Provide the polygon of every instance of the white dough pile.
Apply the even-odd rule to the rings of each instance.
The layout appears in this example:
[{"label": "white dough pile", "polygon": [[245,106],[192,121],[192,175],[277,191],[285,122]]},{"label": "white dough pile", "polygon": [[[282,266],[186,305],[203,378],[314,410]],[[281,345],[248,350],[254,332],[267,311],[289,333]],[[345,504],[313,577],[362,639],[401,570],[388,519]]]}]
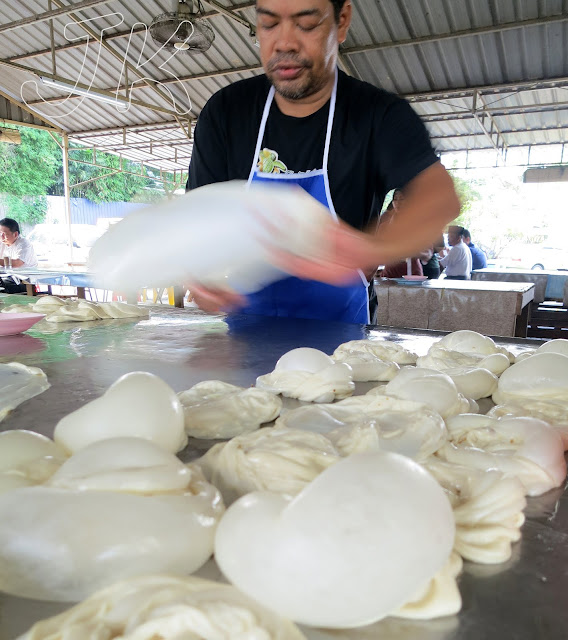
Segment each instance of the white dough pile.
[{"label": "white dough pile", "polygon": [[[505,405],[498,410],[498,415],[512,414],[542,417],[550,422],[561,434],[565,449],[568,449],[568,356],[558,352],[544,350],[522,360],[510,367],[500,378],[498,387],[493,396],[493,401],[498,405]],[[552,347],[557,349],[558,345]],[[509,412],[508,407],[512,407]]]},{"label": "white dough pile", "polygon": [[148,317],[149,313],[146,308],[121,302],[93,302],[79,299],[65,300],[52,296],[42,296],[32,305],[13,305],[2,309],[2,313],[21,313],[22,309],[26,312],[32,311],[39,313],[46,314],[45,320],[52,323],[78,322],[116,318],[137,318]]},{"label": "white dough pile", "polygon": [[226,443],[218,443],[196,462],[202,470],[206,478],[220,490],[226,505],[230,504],[240,497],[253,491],[264,490],[291,495],[295,495],[322,472],[341,458],[340,454],[328,438],[320,434],[292,429],[267,427],[254,432],[235,437]]},{"label": "white dough pile", "polygon": [[452,552],[448,560],[444,566],[420,592],[418,596],[416,595],[408,602],[392,614],[393,616],[406,619],[423,620],[454,615],[461,610],[462,602],[461,595],[456,580],[463,567],[462,559],[458,553]]},{"label": "white dough pile", "polygon": [[406,367],[394,379],[384,386],[380,386],[370,390],[367,395],[385,395],[403,400],[408,400],[421,403],[429,407],[441,415],[444,419],[464,412],[477,411],[477,404],[460,394],[451,378],[443,373],[434,370],[423,368],[414,368]]},{"label": "white dough pile", "polygon": [[12,430],[10,431],[0,432],[0,493],[16,488],[41,484],[53,475],[68,456],[64,450],[47,437],[31,431],[21,430]]},{"label": "white dough pile", "polygon": [[231,586],[194,577],[180,578],[162,575],[133,578],[112,585],[96,593],[80,604],[57,616],[37,623],[17,640],[106,640],[112,638],[130,640],[306,640],[304,636],[292,622],[278,617]]},{"label": "white dough pile", "polygon": [[291,350],[282,356],[277,362],[273,372],[258,377],[255,384],[258,388],[278,394],[308,402],[331,402],[335,399],[342,399],[352,395],[355,388],[352,368],[347,364],[334,361],[331,357],[316,349],[304,347]]},{"label": "white dough pile", "polygon": [[366,395],[349,398],[333,404],[310,405],[297,408],[287,412],[277,419],[275,426],[306,430],[322,434],[329,438],[342,456],[369,451],[385,450],[407,456],[419,461],[424,460],[437,451],[447,440],[447,434],[444,422],[439,414],[420,403],[379,395]]},{"label": "white dough pile", "polygon": [[83,449],[64,463],[45,485],[17,489],[0,494],[0,590],[19,596],[48,600],[77,601],[120,579],[159,572],[186,575],[200,568],[212,554],[215,528],[225,509],[219,493],[196,469],[189,469],[172,454],[145,440],[133,438],[117,438],[95,443]]},{"label": "white dough pile", "polygon": [[[481,369],[498,376],[506,370],[515,359],[509,351],[496,345],[492,339],[476,332],[467,330],[461,330],[449,334],[430,347],[427,355],[417,359],[417,366],[441,371],[452,377],[458,386],[465,385],[480,384],[479,378],[477,383],[468,381],[466,376],[469,371]],[[486,393],[477,397],[486,397],[493,392],[486,389],[492,379],[484,373],[487,382],[474,394]],[[475,397],[466,392],[467,387],[464,387],[464,393],[470,397]]]},{"label": "white dough pile", "polygon": [[322,473],[297,496],[292,498],[269,492],[256,492],[243,497],[229,508],[217,530],[215,544],[216,561],[226,577],[246,594],[283,616],[308,625],[336,628],[348,628],[369,624],[390,614],[417,596],[446,564],[453,546],[455,530],[452,509],[440,485],[419,465],[408,458],[385,452],[359,454],[343,459]]},{"label": "white dough pile", "polygon": [[188,390],[178,394],[184,412],[186,433],[190,436],[197,438],[213,439],[218,438],[226,439],[258,429],[261,424],[274,420],[280,413],[282,406],[282,400],[272,393],[254,388],[247,389],[216,380],[199,382]]},{"label": "white dough pile", "polygon": [[564,457],[562,441],[558,433],[546,423],[533,418],[503,418],[499,419],[489,416],[464,414],[446,421],[450,439],[448,443],[438,450],[437,456],[449,462],[484,471],[495,470],[501,471],[505,477],[517,477],[523,485],[526,495],[533,496],[539,495],[562,484],[566,477],[566,462]]},{"label": "white dough pile", "polygon": [[41,369],[34,367],[29,367],[16,362],[12,362],[7,364],[0,364],[0,422],[16,407],[27,400],[40,394],[46,390],[51,386],[45,374]]},{"label": "white dough pile", "polygon": [[370,354],[385,362],[395,363],[399,365],[411,365],[416,363],[417,359],[417,355],[397,343],[391,342],[384,340],[353,340],[342,344],[337,347],[333,354],[333,358],[340,361],[345,357],[362,354]]},{"label": "white dough pile", "polygon": [[73,453],[94,442],[105,439],[126,436],[143,438],[151,441],[167,451],[174,453],[184,448],[188,442],[184,429],[184,421],[183,408],[175,392],[165,382],[155,375],[144,372],[134,372],[122,376],[106,391],[104,395],[62,418],[55,427],[54,440],[68,452]]},{"label": "white dough pile", "polygon": [[523,510],[526,505],[523,484],[515,477],[506,477],[497,470],[481,470],[445,462],[433,456],[424,465],[446,491],[454,512],[456,531],[454,550],[463,558],[477,563],[492,564],[506,562],[511,556],[511,544],[519,540],[521,536],[520,529],[525,520]]},{"label": "white dough pile", "polygon": [[[275,185],[253,184],[247,190],[245,182],[227,182],[198,188],[175,200],[138,210],[111,227],[95,244],[90,251],[90,270],[96,274],[96,280],[101,288],[116,290],[136,290],[142,287],[170,287],[172,282],[198,282],[209,287],[233,288],[243,293],[250,293],[285,276],[271,264],[274,246],[301,256],[313,258],[319,247],[323,252],[327,241],[326,230],[334,223],[325,207],[299,187]],[[167,251],[156,251],[156,247],[167,247]],[[156,229],[155,219],[161,219],[161,224]]]}]

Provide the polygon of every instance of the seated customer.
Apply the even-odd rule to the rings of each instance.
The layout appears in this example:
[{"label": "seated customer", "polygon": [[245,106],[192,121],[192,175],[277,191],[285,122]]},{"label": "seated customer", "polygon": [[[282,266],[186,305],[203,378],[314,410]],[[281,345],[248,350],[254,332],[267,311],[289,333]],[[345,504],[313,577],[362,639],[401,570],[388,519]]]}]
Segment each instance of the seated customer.
[{"label": "seated customer", "polygon": [[[18,222],[10,218],[4,218],[0,220],[0,266],[16,269],[25,267],[30,268],[37,267],[37,258],[32,244],[26,239],[20,235],[20,230]],[[17,293],[26,291],[25,285],[21,284],[17,278],[11,276],[1,279],[1,285],[7,293]]]},{"label": "seated customer", "polygon": [[444,255],[439,259],[439,263],[445,268],[446,279],[463,280],[469,280],[472,268],[472,256],[469,249],[463,240],[464,228],[460,226],[453,225],[448,228],[448,241],[451,247],[449,251],[443,251]]},{"label": "seated customer", "polygon": [[479,248],[475,246],[471,239],[470,232],[466,229],[464,229],[463,237],[465,244],[469,247],[472,257],[472,270],[481,269],[487,267],[487,258],[485,252]]}]

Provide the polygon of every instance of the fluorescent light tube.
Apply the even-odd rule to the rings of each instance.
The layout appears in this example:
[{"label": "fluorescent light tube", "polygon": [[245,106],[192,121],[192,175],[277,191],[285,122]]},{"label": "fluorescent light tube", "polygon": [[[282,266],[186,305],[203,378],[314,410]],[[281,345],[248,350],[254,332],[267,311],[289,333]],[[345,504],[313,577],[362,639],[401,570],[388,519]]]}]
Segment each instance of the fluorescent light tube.
[{"label": "fluorescent light tube", "polygon": [[41,82],[47,86],[49,86],[68,91],[69,93],[83,96],[111,104],[116,104],[116,102],[129,103],[129,101],[121,96],[115,97],[106,95],[90,89],[84,89],[76,86],[76,85],[62,81],[40,76]]}]

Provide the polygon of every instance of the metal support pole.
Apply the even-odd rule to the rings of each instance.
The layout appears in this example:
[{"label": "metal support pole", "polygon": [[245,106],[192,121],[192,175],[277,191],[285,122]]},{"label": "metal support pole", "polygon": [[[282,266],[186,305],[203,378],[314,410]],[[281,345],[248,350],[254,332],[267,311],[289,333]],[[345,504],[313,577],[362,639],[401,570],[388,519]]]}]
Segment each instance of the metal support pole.
[{"label": "metal support pole", "polygon": [[71,202],[70,187],[69,164],[69,141],[68,134],[64,132],[62,142],[63,170],[65,205],[65,215],[68,232],[68,238],[70,253],[70,262],[73,262],[73,242],[71,230]]}]

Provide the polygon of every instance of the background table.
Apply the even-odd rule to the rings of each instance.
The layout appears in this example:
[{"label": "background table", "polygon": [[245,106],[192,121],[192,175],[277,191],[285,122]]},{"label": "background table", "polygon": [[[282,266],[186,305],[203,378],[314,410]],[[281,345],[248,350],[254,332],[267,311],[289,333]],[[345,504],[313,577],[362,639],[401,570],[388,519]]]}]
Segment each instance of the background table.
[{"label": "background table", "polygon": [[535,283],[535,288],[534,303],[540,303],[546,300],[562,300],[565,286],[568,286],[568,271],[517,270],[511,269],[484,268],[472,272],[472,279],[477,280],[515,282],[531,282]]},{"label": "background table", "polygon": [[400,328],[407,327],[447,331],[467,329],[490,335],[526,337],[529,312],[529,306],[534,296],[534,284],[521,283],[465,281],[439,279],[441,280],[427,280],[422,283],[385,280],[375,280],[375,287],[378,301],[377,324]]},{"label": "background table", "polygon": [[[26,285],[27,295],[34,295],[33,285],[47,285],[50,294],[52,285],[63,286],[68,286],[76,288],[78,298],[85,299],[86,295],[86,289],[90,289],[94,291],[102,289],[96,285],[94,274],[86,271],[78,272],[67,270],[25,269],[15,269],[13,270],[5,270],[3,273],[17,277]],[[184,304],[184,292],[181,286],[176,285],[172,286],[173,292],[173,306],[183,308]],[[134,303],[137,301],[137,292],[124,292],[126,298]]]},{"label": "background table", "polygon": [[[52,385],[46,392],[22,404],[0,425],[0,429],[31,429],[51,436],[58,419],[98,397],[122,374],[138,370],[149,371],[158,375],[179,392],[202,380],[217,379],[244,386],[254,383],[257,376],[271,371],[277,359],[289,349],[300,346],[312,346],[330,353],[343,341],[364,337],[395,341],[422,355],[442,333],[283,319],[240,317],[229,328],[221,316],[208,316],[198,311],[153,307],[148,321],[112,320],[79,324],[51,333],[42,333],[39,324],[27,334],[11,337],[11,353],[0,358],[3,362],[14,360],[44,369]],[[568,499],[561,489],[530,500],[522,540],[515,545],[512,559],[500,566],[483,566],[466,562],[459,583],[464,606],[458,615],[430,621],[410,621],[388,618],[366,628],[342,631],[304,630],[309,640],[537,640],[566,640],[568,633],[566,598],[568,591]],[[0,594],[0,639],[13,640],[37,620],[60,612],[70,605],[22,599]],[[186,462],[200,455],[212,442],[193,440],[180,455]],[[513,338],[498,342],[518,353],[536,345],[532,342]],[[215,568],[210,564],[199,573],[215,577]],[[357,393],[365,392],[371,385],[357,384]]]}]

